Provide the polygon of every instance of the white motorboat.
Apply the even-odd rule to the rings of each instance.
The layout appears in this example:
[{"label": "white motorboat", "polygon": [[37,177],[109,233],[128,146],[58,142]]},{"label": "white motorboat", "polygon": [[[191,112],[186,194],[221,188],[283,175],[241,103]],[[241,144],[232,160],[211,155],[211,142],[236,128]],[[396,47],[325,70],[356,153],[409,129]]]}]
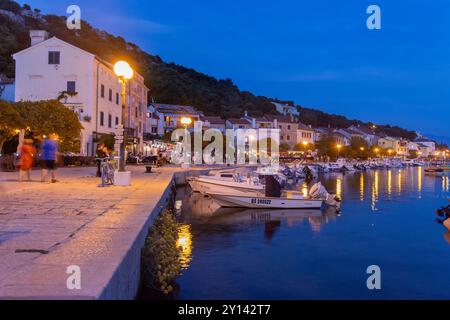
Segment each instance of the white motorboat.
[{"label": "white motorboat", "polygon": [[324,201],[320,199],[311,199],[303,197],[273,197],[257,196],[237,195],[218,193],[207,193],[223,207],[241,207],[245,208],[282,209],[321,209]]},{"label": "white motorboat", "polygon": [[252,196],[257,196],[264,195],[265,187],[257,181],[250,177],[245,179],[237,173],[220,173],[215,175],[203,175],[196,177],[189,178],[188,182],[191,188],[195,192],[199,192],[203,194],[217,193],[234,194],[240,194]]}]

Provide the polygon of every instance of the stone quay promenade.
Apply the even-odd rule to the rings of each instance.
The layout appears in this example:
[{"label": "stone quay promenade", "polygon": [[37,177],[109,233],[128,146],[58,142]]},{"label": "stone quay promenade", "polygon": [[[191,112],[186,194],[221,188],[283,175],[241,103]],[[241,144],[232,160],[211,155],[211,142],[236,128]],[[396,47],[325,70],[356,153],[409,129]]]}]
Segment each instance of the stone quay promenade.
[{"label": "stone quay promenade", "polygon": [[[57,171],[59,183],[40,183],[40,171],[32,171],[32,182],[17,182],[17,173],[0,172],[0,299],[134,299],[139,289],[140,277],[141,250],[153,218],[165,208],[176,179],[183,180],[186,176],[205,173],[211,169],[203,167],[184,170],[179,167],[169,166],[155,169],[153,173],[145,173],[145,166],[131,166],[127,169],[132,170],[132,185],[127,187],[110,186],[106,187],[99,187],[100,179],[93,176],[96,169],[92,167],[76,168],[62,168]],[[67,285],[73,266],[79,267],[80,285],[79,289]]]}]

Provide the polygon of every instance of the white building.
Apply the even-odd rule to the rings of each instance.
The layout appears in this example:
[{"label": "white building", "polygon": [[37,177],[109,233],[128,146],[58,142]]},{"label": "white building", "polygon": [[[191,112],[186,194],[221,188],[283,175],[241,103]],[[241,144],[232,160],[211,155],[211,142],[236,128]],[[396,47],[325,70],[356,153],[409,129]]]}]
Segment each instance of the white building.
[{"label": "white building", "polygon": [[199,119],[203,122],[203,125],[206,130],[207,129],[211,128],[213,129],[217,129],[221,131],[223,134],[225,131],[225,120],[218,116],[204,116]]},{"label": "white building", "polygon": [[298,119],[300,115],[300,113],[298,107],[290,105],[290,104],[276,102],[272,102],[273,105],[275,105],[276,111],[285,116],[292,116]]},{"label": "white building", "polygon": [[315,140],[315,130],[310,126],[308,126],[300,122],[298,125],[297,134],[297,144],[314,144]]},{"label": "white building", "polygon": [[411,150],[412,151],[416,151],[418,147],[417,144],[413,144],[409,141],[405,139],[386,136],[386,137],[379,138],[378,143],[379,146],[385,149],[390,150],[395,154],[401,156],[408,156]]},{"label": "white building", "polygon": [[351,144],[352,138],[357,138],[365,140],[363,134],[350,128],[339,128],[334,131],[346,137]]},{"label": "white building", "polygon": [[194,122],[199,121],[203,114],[191,106],[176,105],[155,103],[150,103],[149,107],[158,112],[163,121],[164,132],[170,132],[177,128],[181,128],[184,126],[181,122],[181,118],[191,118],[191,123],[188,128],[193,128]]},{"label": "white building", "polygon": [[422,143],[424,142],[419,142],[418,145],[419,150],[418,151],[418,155],[421,157],[425,158],[431,156],[433,156],[435,153],[435,149],[426,144]]},{"label": "white building", "polygon": [[135,71],[133,78],[129,80],[126,89],[126,127],[129,143],[127,148],[135,154],[144,152],[143,151],[144,134],[150,130],[147,127],[147,99],[149,90],[145,85],[143,76],[136,72]]},{"label": "white building", "polygon": [[400,141],[399,139],[392,137],[387,136],[385,137],[381,137],[378,141],[378,145],[384,149],[390,150],[388,149],[390,149],[395,152],[397,151],[398,145]]},{"label": "white building", "polygon": [[160,137],[164,135],[164,116],[160,113],[158,111],[153,105],[149,105],[147,108],[147,133],[151,134],[153,136],[158,136]]},{"label": "white building", "polygon": [[425,138],[418,138],[420,139],[416,139],[414,142],[421,144],[428,147],[430,151],[430,153],[434,153],[436,149],[436,143],[433,141],[429,140]]},{"label": "white building", "polygon": [[226,120],[226,128],[228,129],[232,129],[235,131],[239,130],[237,129],[242,129],[244,130],[253,128],[252,123],[252,122],[246,119],[232,118]]},{"label": "white building", "polygon": [[[116,126],[121,124],[121,96],[122,86],[114,72],[111,64],[99,58],[95,55],[70,44],[55,37],[48,39],[48,33],[40,30],[30,30],[31,46],[13,55],[16,65],[16,76],[15,101],[32,101],[56,99],[61,92],[76,93],[73,97],[68,97],[62,102],[77,114],[83,127],[81,135],[81,155],[94,155],[99,140],[102,135],[116,133]],[[130,81],[130,86],[127,92],[127,110],[128,116],[136,115],[135,106],[141,104],[146,107],[147,88],[135,89],[141,85],[142,77],[135,71],[135,78]],[[142,116],[130,118],[129,125],[139,126],[138,132],[142,140],[146,112],[146,108],[142,108]],[[133,90],[139,90],[141,99],[145,97],[145,101],[137,101]],[[133,86],[133,81],[138,84]]]},{"label": "white building", "polygon": [[419,138],[414,141],[418,146],[419,155],[422,157],[427,157],[435,155],[436,149],[436,143],[427,139],[423,137]]},{"label": "white building", "polygon": [[353,125],[348,128],[350,129],[361,134],[366,141],[369,145],[369,146],[373,146],[378,144],[378,140],[379,138],[376,134],[373,128],[367,127],[369,126],[359,125]]}]

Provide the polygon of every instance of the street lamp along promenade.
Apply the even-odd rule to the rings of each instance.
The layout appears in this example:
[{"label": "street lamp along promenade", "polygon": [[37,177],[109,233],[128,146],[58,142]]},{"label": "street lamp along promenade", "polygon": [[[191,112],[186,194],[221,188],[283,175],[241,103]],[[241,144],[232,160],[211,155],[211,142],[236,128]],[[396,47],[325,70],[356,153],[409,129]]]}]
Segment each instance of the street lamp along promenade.
[{"label": "street lamp along promenade", "polygon": [[119,80],[122,84],[122,91],[121,96],[122,100],[121,119],[121,124],[118,128],[117,133],[117,139],[120,144],[119,151],[119,170],[115,172],[115,178],[114,180],[116,185],[129,185],[131,181],[131,172],[127,172],[125,168],[125,148],[127,141],[127,133],[125,129],[126,125],[126,91],[127,81],[131,79],[134,74],[133,70],[127,62],[123,61],[117,61],[114,66],[114,71]]},{"label": "street lamp along promenade", "polygon": [[340,151],[342,147],[342,145],[341,144],[337,144],[337,147],[336,145],[338,152],[338,158],[340,155]]}]

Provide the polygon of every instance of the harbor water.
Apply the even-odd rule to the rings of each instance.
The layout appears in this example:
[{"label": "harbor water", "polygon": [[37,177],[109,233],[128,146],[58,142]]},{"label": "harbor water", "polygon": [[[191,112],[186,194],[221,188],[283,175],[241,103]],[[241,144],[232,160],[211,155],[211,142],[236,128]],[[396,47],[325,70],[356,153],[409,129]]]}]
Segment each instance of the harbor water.
[{"label": "harbor water", "polygon": [[[450,299],[450,232],[435,221],[437,208],[448,204],[450,193],[449,176],[440,177],[425,175],[422,167],[396,169],[372,170],[366,172],[338,173],[325,174],[319,178],[331,194],[335,193],[342,198],[341,213],[331,210],[277,210],[227,209],[221,208],[212,200],[199,194],[191,194],[189,187],[178,190],[176,205],[179,217],[178,238],[183,269],[176,281],[178,289],[175,297],[180,299]],[[380,267],[381,289],[369,290],[367,286],[368,267],[373,265]],[[300,183],[296,188],[307,192],[308,185]]]}]

